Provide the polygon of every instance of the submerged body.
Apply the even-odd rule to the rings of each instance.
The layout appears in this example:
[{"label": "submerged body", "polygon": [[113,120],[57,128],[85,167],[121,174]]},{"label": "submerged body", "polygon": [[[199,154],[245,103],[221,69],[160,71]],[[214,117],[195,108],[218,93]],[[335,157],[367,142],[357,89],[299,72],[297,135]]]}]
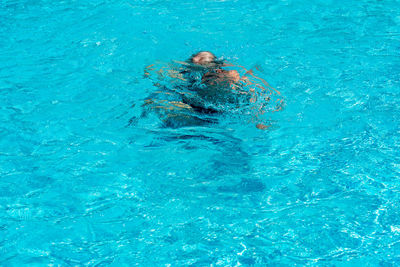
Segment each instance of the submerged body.
[{"label": "submerged body", "polygon": [[[239,108],[241,104],[252,102],[254,90],[244,91],[243,87],[251,84],[246,74],[251,73],[251,71],[246,71],[245,75],[241,76],[237,70],[228,70],[223,68],[233,66],[217,59],[211,52],[205,51],[193,55],[190,59],[185,62],[176,61],[184,68],[176,69],[159,70],[158,73],[162,77],[166,75],[174,80],[182,81],[174,88],[170,89],[155,82],[156,86],[162,88],[160,92],[176,98],[173,100],[157,100],[153,97],[146,100],[146,104],[152,104],[152,108],[158,112],[162,117],[163,122],[168,126],[186,126],[195,124],[215,122],[217,118],[203,118],[203,115],[214,115],[223,113],[227,106]],[[257,124],[257,128],[261,129],[265,129],[265,125]],[[150,75],[148,67],[145,72],[146,77]],[[165,91],[171,91],[169,94]],[[261,88],[263,87],[257,84]]]}]

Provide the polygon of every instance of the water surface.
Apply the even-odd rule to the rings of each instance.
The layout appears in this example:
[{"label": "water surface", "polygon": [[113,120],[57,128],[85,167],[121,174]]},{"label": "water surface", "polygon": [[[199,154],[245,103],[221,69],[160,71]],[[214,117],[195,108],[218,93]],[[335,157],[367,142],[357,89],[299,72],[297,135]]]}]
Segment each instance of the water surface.
[{"label": "water surface", "polygon": [[[400,114],[398,107],[400,103],[400,1],[394,1],[183,1],[144,1],[110,0],[53,1],[3,0],[0,5],[0,262],[4,265],[67,265],[218,266],[315,265],[322,266],[365,265],[397,266],[400,262],[400,181]],[[285,100],[285,109],[267,114],[267,118],[273,127],[263,132],[240,116],[222,116],[217,124],[178,128],[164,128],[156,115],[140,119],[142,101],[157,88],[142,75],[144,67],[156,61],[184,60],[198,50],[210,50],[219,56],[247,67],[260,66],[260,75],[281,92]]]}]

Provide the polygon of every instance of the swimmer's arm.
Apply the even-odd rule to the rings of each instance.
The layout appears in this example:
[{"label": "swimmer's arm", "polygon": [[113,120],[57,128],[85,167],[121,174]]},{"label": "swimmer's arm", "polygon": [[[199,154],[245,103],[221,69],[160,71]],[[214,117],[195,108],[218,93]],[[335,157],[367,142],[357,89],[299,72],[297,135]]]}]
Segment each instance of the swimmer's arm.
[{"label": "swimmer's arm", "polygon": [[172,68],[169,68],[164,66],[157,70],[155,67],[156,63],[148,65],[144,69],[144,76],[145,78],[149,78],[150,77],[152,72],[157,74],[159,79],[162,79],[166,77],[167,76],[171,78],[173,78],[181,80],[186,81],[181,72]]},{"label": "swimmer's arm", "polygon": [[175,78],[183,81],[187,81],[186,80],[183,76],[183,74],[179,71],[171,69],[167,71],[167,75],[172,78]]},{"label": "swimmer's arm", "polygon": [[[242,66],[238,66],[227,62],[224,66],[236,67],[240,67],[246,71],[244,75],[240,78],[239,83],[245,86],[252,85],[264,92],[270,91],[267,88],[271,89],[280,95],[279,91],[272,87],[263,79],[255,75],[252,69],[248,70]],[[262,102],[258,108],[258,112],[254,113],[254,120],[259,120],[259,115],[263,114],[263,110],[264,104],[270,100],[270,96],[265,96]],[[257,96],[256,91],[253,87],[249,92],[245,92],[246,94],[250,93],[252,97],[250,98],[250,102],[254,104],[257,100]],[[271,125],[266,125],[262,123],[256,123],[255,127],[261,130],[267,130]],[[275,110],[277,111],[281,110],[281,106],[283,102],[283,98],[282,100],[277,99],[280,101],[280,106]],[[257,81],[257,82],[250,81],[250,76]],[[256,67],[257,71],[259,69]],[[237,87],[240,88],[240,86]]]},{"label": "swimmer's arm", "polygon": [[[270,85],[263,79],[255,75],[253,69],[248,70],[242,66],[233,64],[229,62],[227,62],[223,65],[225,66],[232,67],[237,67],[241,68],[246,71],[244,75],[244,76],[253,78],[259,82],[261,82],[262,83],[258,85],[265,89],[267,88],[271,89],[277,93],[279,95],[281,95],[281,93],[273,87]],[[255,69],[258,70],[260,69],[256,65]],[[250,82],[250,84],[254,84],[256,83]],[[248,81],[248,78],[247,79]]]},{"label": "swimmer's arm", "polygon": [[150,109],[157,110],[164,110],[168,111],[179,110],[192,110],[192,108],[191,106],[180,101],[159,100],[157,100],[159,99],[146,99],[144,104],[141,106],[150,106]]}]

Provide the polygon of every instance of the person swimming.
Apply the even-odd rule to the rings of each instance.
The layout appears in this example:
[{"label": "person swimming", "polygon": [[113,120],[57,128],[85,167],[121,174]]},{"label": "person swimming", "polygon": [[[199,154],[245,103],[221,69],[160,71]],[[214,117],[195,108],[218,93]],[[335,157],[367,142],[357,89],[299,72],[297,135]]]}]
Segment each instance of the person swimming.
[{"label": "person swimming", "polygon": [[[253,75],[253,70],[247,71],[242,77],[237,70],[228,70],[223,68],[230,67],[238,67],[218,59],[214,54],[209,51],[201,51],[194,54],[186,61],[174,61],[181,67],[175,68],[167,68],[167,72],[162,68],[157,72],[159,77],[167,77],[172,78],[172,81],[182,81],[174,89],[169,86],[162,86],[157,82],[155,86],[164,88],[160,92],[170,90],[170,95],[172,94],[178,97],[174,101],[164,100],[157,101],[157,103],[162,102],[162,105],[156,105],[155,109],[167,111],[166,118],[182,119],[180,121],[193,121],[194,117],[198,118],[202,117],[201,114],[211,115],[226,112],[226,105],[232,105],[240,108],[240,104],[255,102],[254,93],[256,87],[266,89],[261,85],[250,81],[248,75],[258,79],[263,80]],[[145,68],[145,77],[150,76],[150,70],[153,70],[153,64]],[[202,121],[211,122],[215,122],[215,119],[199,119]],[[255,87],[247,91],[242,89],[249,85]],[[267,128],[262,124],[256,124],[257,128],[262,129]],[[146,103],[154,103],[153,99],[148,99]]]}]

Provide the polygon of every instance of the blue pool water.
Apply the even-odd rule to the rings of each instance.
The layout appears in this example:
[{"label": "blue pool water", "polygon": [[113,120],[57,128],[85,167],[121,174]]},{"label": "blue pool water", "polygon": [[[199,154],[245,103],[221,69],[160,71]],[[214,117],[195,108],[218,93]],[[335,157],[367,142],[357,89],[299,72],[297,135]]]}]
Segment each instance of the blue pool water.
[{"label": "blue pool water", "polygon": [[[97,0],[61,1],[1,0],[0,8],[0,266],[76,265],[209,266],[289,266],[306,264],[320,266],[398,266],[400,262],[400,45],[400,1],[340,1],[321,0],[299,1],[179,1]],[[157,61],[184,60],[198,50],[210,50],[219,56],[249,68],[260,66],[259,75],[281,92],[284,99],[284,110],[265,113],[265,119],[271,127],[263,131],[248,122],[248,114],[225,113],[213,124],[176,128],[165,127],[154,113],[142,119],[142,103],[156,88],[150,80],[143,77],[144,67]]]}]

